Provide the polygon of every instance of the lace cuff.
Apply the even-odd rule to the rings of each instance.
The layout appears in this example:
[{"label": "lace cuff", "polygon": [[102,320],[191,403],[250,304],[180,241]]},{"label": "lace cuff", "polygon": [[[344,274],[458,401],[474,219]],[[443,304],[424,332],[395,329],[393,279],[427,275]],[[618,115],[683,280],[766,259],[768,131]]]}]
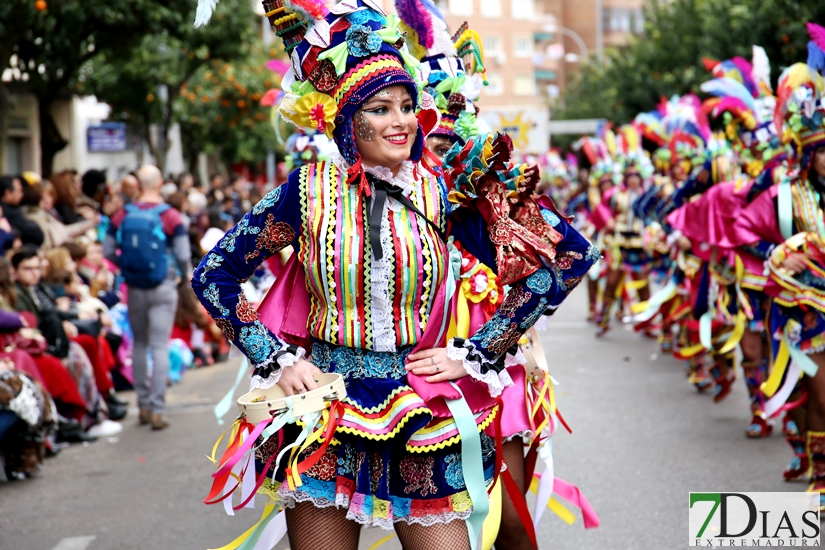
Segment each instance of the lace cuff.
[{"label": "lace cuff", "polygon": [[454,338],[447,342],[446,348],[448,357],[454,360],[461,360],[468,373],[473,379],[481,381],[487,384],[491,397],[498,397],[506,387],[514,384],[505,367],[505,361],[503,357],[494,362],[490,361],[476,349],[475,345],[469,340]]},{"label": "lace cuff", "polygon": [[256,389],[266,389],[275,386],[280,378],[283,368],[291,366],[306,355],[306,351],[302,347],[294,345],[289,345],[284,348],[276,352],[272,356],[262,363],[253,365],[254,370],[250,385],[250,391]]}]

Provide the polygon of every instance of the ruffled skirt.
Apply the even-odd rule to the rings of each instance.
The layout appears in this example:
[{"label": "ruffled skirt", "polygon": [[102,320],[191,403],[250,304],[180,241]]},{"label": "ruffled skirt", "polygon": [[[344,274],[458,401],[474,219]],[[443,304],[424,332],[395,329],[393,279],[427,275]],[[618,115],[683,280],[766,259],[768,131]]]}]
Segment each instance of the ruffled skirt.
[{"label": "ruffled skirt", "polygon": [[[345,378],[347,397],[343,400],[344,412],[334,437],[319,461],[300,476],[301,484],[292,489],[285,482],[285,464],[276,472],[270,471],[261,491],[273,497],[284,507],[291,507],[300,502],[310,502],[319,507],[337,506],[347,508],[347,517],[359,523],[389,529],[397,521],[430,525],[469,517],[472,507],[462,470],[460,436],[452,419],[435,418],[425,403],[406,382],[405,364],[409,349],[396,353],[374,352],[336,346],[315,342],[309,359],[323,371],[339,373]],[[488,487],[492,482],[495,471],[495,441],[482,431],[493,422],[498,411],[494,408],[475,415],[481,439],[484,476]],[[294,441],[300,430],[299,426],[287,425],[280,436],[274,435],[257,451],[256,460],[259,468],[287,442]],[[302,460],[320,447],[315,443],[298,458]]]}]

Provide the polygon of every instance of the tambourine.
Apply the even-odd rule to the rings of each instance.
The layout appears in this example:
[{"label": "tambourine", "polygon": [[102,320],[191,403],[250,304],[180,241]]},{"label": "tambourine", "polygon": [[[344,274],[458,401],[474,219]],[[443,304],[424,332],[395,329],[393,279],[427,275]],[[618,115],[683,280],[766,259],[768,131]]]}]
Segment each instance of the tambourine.
[{"label": "tambourine", "polygon": [[527,376],[535,382],[543,379],[545,374],[548,370],[547,362],[539,335],[535,329],[531,328],[525,335],[527,341],[519,345],[525,358],[525,368]]},{"label": "tambourine", "polygon": [[277,385],[264,389],[256,389],[241,396],[237,401],[240,413],[249,422],[256,425],[260,422],[284,412],[290,408],[290,399],[291,403],[292,416],[297,418],[305,414],[320,411],[326,408],[330,402],[343,399],[346,395],[345,384],[342,375],[335,373],[321,373],[313,376],[319,387],[313,390],[291,396],[287,396],[282,388]]}]

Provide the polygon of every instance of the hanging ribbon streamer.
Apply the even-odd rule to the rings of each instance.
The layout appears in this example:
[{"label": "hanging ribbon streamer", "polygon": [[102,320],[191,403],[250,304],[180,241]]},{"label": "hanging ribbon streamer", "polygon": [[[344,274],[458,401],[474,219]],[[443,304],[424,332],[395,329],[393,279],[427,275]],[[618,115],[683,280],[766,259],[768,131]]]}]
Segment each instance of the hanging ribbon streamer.
[{"label": "hanging ribbon streamer", "polygon": [[700,341],[703,347],[708,350],[713,350],[712,337],[712,315],[709,311],[702,314],[699,321],[699,331]]},{"label": "hanging ribbon streamer", "polygon": [[785,382],[779,391],[774,394],[771,398],[766,401],[762,415],[765,418],[771,418],[775,416],[783,410],[798,381],[802,371],[799,365],[795,362],[791,361],[788,367]]},{"label": "hanging ribbon streamer", "polygon": [[[536,495],[536,505],[534,511],[534,526],[537,530],[545,509],[551,500],[554,486],[554,464],[552,456],[552,440],[548,438],[544,445],[540,447],[539,454],[545,464],[545,468],[541,475],[534,474],[536,486],[534,491]],[[533,485],[531,481],[531,491]]]},{"label": "hanging ribbon streamer", "polygon": [[482,550],[491,550],[499,533],[501,520],[502,508],[502,494],[501,483],[496,483],[490,495],[490,510],[484,522],[482,530]]},{"label": "hanging ribbon streamer", "polygon": [[815,377],[818,370],[818,365],[807,355],[799,349],[799,347],[792,343],[791,338],[789,325],[787,323],[784,330],[784,338],[787,343],[788,350],[791,358],[794,362],[798,363],[802,371],[811,378]]},{"label": "hanging ribbon streamer", "polygon": [[661,309],[663,305],[676,296],[678,289],[675,281],[671,280],[659,291],[646,302],[642,302],[632,305],[631,310],[634,315],[623,318],[623,322],[636,324],[648,321],[654,317]]},{"label": "hanging ribbon streamer", "polygon": [[462,465],[466,487],[472,503],[473,511],[466,521],[472,550],[476,550],[478,546],[478,538],[481,533],[483,524],[489,510],[489,505],[484,474],[480,437],[474,416],[460,389],[455,383],[451,382],[451,386],[462,396],[457,399],[444,399],[452,415],[461,439],[461,451]]},{"label": "hanging ribbon streamer", "polygon": [[240,365],[234,382],[231,388],[223,398],[217,404],[214,409],[214,413],[217,419],[219,425],[223,425],[224,423],[223,417],[227,414],[234,403],[233,398],[241,382],[245,377],[248,370],[248,361],[245,357]]}]

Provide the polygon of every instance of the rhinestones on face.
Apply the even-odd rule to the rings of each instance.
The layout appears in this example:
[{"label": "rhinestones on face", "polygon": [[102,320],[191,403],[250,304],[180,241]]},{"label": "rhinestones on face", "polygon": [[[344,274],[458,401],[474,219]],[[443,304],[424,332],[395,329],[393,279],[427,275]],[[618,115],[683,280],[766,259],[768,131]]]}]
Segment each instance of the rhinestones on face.
[{"label": "rhinestones on face", "polygon": [[363,141],[374,141],[376,137],[376,131],[364,113],[359,110],[353,117],[353,128],[356,136]]}]

